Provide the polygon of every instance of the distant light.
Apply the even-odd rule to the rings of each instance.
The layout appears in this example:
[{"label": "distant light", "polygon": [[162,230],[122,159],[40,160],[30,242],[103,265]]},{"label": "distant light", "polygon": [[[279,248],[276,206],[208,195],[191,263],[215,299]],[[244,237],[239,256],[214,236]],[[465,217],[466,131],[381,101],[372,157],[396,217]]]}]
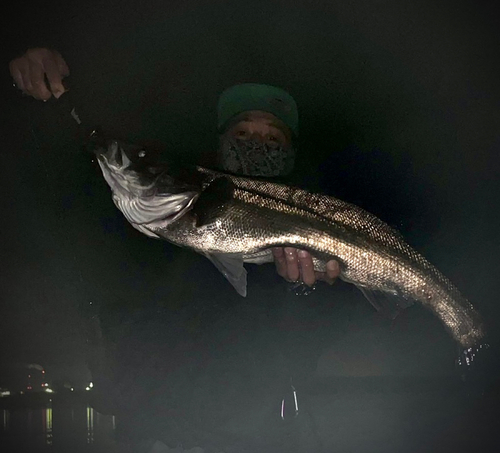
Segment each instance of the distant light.
[{"label": "distant light", "polygon": [[27,390],[32,390],[32,387],[31,386],[27,386]]},{"label": "distant light", "polygon": [[45,388],[45,392],[49,393],[53,393],[53,390],[49,388]]},{"label": "distant light", "polygon": [[12,393],[8,390],[3,390],[1,391],[0,392],[0,397],[10,396],[11,394]]},{"label": "distant light", "polygon": [[73,393],[74,389],[73,386],[72,388],[71,386],[70,391],[72,391]]},{"label": "distant light", "polygon": [[45,374],[45,370],[42,370],[42,374]]},{"label": "distant light", "polygon": [[85,389],[86,391],[90,391],[90,387],[87,386]]},{"label": "distant light", "polygon": [[93,388],[93,382],[90,382],[89,385],[90,388]]}]

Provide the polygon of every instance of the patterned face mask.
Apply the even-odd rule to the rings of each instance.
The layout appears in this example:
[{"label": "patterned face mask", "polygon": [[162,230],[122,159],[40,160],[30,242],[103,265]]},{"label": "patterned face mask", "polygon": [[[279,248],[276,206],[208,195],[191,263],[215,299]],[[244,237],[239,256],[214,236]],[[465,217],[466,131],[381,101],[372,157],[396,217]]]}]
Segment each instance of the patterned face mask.
[{"label": "patterned face mask", "polygon": [[295,150],[293,146],[285,147],[278,145],[275,146],[251,140],[246,140],[230,139],[226,138],[222,142],[218,153],[219,165],[226,171],[236,174],[251,176],[275,177],[289,174],[293,169],[295,157]]}]

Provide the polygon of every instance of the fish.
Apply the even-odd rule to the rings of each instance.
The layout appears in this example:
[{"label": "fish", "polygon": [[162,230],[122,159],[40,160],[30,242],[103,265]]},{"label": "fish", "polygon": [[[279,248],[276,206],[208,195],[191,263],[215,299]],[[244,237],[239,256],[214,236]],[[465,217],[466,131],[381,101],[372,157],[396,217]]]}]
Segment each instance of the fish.
[{"label": "fish", "polygon": [[289,246],[309,251],[312,256],[315,270],[324,272],[328,261],[334,259],[339,263],[341,279],[356,286],[376,309],[392,317],[414,303],[419,303],[438,317],[453,339],[465,348],[477,345],[485,335],[484,323],[478,311],[442,273],[406,242],[401,234],[386,223],[358,206],[333,197],[262,179],[234,175],[198,166],[187,170],[151,157],[151,151],[139,146],[115,140],[109,140],[95,145],[93,149],[105,180],[111,189],[113,202],[132,226],[149,237],[168,241],[178,246],[190,249],[208,258],[242,296],[246,296],[247,286],[246,264],[265,264],[273,261],[272,248]]}]

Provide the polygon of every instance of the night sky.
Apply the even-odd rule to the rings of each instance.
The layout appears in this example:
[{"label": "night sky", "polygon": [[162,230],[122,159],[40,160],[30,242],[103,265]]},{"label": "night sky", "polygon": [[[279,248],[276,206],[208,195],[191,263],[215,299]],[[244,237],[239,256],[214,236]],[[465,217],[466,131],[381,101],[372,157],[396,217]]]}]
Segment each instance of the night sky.
[{"label": "night sky", "polygon": [[[7,23],[2,56],[2,141],[1,189],[0,360],[40,363],[80,371],[85,363],[84,328],[81,315],[91,301],[107,300],[119,305],[161,298],[161,293],[185,294],[187,288],[176,288],[167,282],[178,252],[168,245],[142,237],[128,225],[111,203],[109,192],[91,158],[74,145],[78,130],[68,114],[67,106],[75,105],[88,125],[100,125],[112,135],[132,141],[148,139],[162,143],[171,157],[193,161],[215,145],[215,108],[218,95],[229,85],[242,82],[259,82],[280,85],[293,95],[299,104],[302,154],[298,162],[317,170],[303,177],[322,191],[356,203],[394,225],[474,302],[496,332],[498,309],[500,164],[499,40],[489,3],[474,1],[328,1],[204,2],[200,0],[164,2],[101,2],[99,9],[72,2],[33,7],[22,3]],[[38,103],[13,89],[6,70],[9,59],[31,46],[50,45],[62,52],[72,72],[67,81],[71,91],[58,102]],[[226,283],[214,270],[206,278]],[[195,280],[194,274],[185,274],[186,281]],[[220,291],[230,295],[230,287]]]}]

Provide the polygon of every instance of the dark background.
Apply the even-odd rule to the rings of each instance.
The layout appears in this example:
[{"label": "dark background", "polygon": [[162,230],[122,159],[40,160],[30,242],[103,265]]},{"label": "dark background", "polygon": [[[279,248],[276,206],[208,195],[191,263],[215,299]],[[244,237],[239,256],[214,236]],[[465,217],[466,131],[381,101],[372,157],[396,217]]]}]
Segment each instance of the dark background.
[{"label": "dark background", "polygon": [[[485,316],[495,337],[498,324],[499,184],[499,43],[493,2],[461,1],[328,1],[206,2],[201,1],[61,3],[32,5],[21,1],[6,17],[2,66],[2,131],[1,196],[0,352],[2,361],[37,362],[79,377],[86,372],[84,330],[81,313],[91,302],[139,305],[141,300],[160,301],[164,296],[181,297],[170,278],[177,251],[165,244],[144,238],[127,225],[111,203],[108,190],[91,160],[75,144],[76,128],[67,111],[74,104],[87,124],[98,124],[115,136],[131,140],[154,139],[164,144],[169,155],[194,162],[215,145],[216,103],[220,92],[234,83],[259,82],[280,85],[293,95],[299,104],[302,151],[298,166],[314,169],[302,177],[323,191],[360,205],[401,229],[409,241],[454,282]],[[9,60],[29,47],[49,45],[61,51],[70,67],[69,92],[57,102],[39,103],[22,95],[12,87],[7,70]],[[187,281],[225,281],[214,271],[203,276],[188,269],[182,274]]]}]

